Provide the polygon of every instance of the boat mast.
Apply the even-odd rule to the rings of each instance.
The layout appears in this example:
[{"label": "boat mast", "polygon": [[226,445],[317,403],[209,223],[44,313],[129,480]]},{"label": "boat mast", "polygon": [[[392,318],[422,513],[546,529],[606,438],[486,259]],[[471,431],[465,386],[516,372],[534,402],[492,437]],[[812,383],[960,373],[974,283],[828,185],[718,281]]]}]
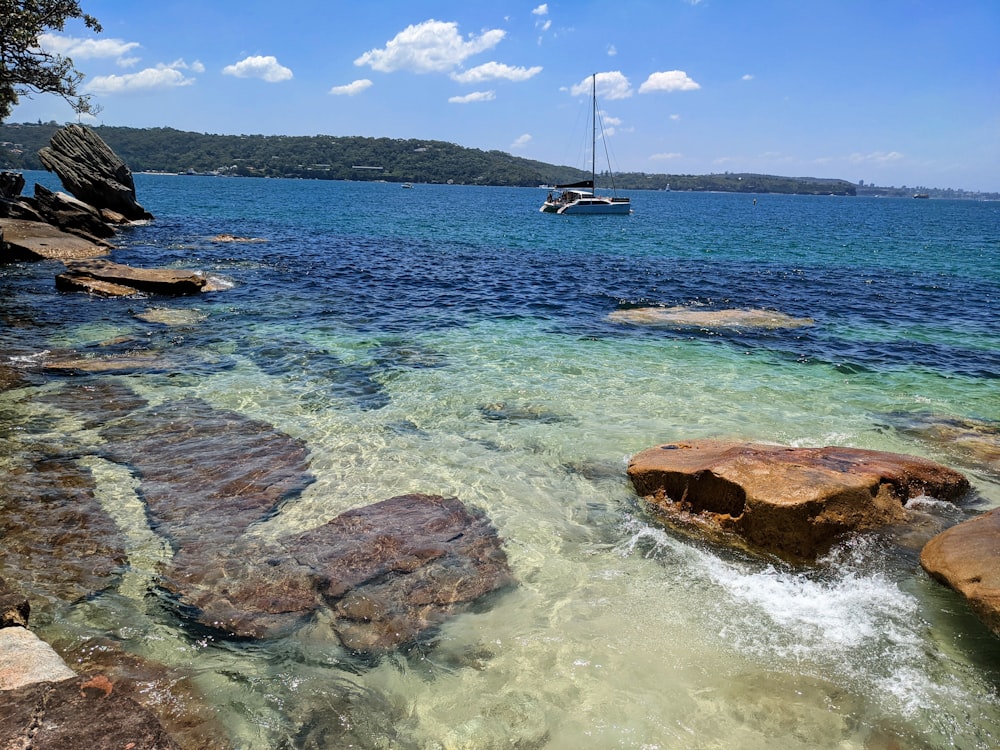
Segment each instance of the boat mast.
[{"label": "boat mast", "polygon": [[596,72],[592,77],[592,184],[591,188],[596,196],[596,136],[597,114],[596,91]]}]

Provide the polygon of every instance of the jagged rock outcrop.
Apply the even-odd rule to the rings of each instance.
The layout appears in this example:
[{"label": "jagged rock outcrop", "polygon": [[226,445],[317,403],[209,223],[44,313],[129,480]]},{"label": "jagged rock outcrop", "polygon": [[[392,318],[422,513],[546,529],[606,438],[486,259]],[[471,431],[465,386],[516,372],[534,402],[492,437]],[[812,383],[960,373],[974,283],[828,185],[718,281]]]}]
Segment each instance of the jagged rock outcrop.
[{"label": "jagged rock outcrop", "polygon": [[98,209],[110,209],[133,221],[154,218],[137,201],[133,177],[128,167],[104,142],[95,132],[79,124],[71,124],[57,131],[50,140],[50,146],[40,149],[38,155],[44,167],[58,176],[63,184],[76,198]]},{"label": "jagged rock outcrop", "polygon": [[716,440],[698,440],[663,444],[633,456],[627,472],[638,494],[643,496],[670,521],[682,526],[725,535],[734,534],[758,549],[797,559],[814,560],[846,534],[904,521],[906,500],[925,494],[942,500],[957,500],[971,488],[967,479],[958,472],[923,458],[892,453],[840,447],[806,448]]},{"label": "jagged rock outcrop", "polygon": [[1000,637],[1000,507],[952,527],[932,538],[921,551],[920,562],[925,571],[935,579],[957,591],[965,597],[974,613],[996,634]]},{"label": "jagged rock outcrop", "polygon": [[115,230],[105,219],[97,209],[65,193],[51,191],[41,185],[35,184],[35,206],[45,220],[64,231],[87,238],[104,239],[110,238],[115,234]]}]

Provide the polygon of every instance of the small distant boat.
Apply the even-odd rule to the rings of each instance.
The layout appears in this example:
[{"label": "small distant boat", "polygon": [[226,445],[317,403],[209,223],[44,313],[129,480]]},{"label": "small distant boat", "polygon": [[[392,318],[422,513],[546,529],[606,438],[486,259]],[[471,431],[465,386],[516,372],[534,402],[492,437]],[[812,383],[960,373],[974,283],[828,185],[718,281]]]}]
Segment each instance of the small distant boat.
[{"label": "small distant boat", "polygon": [[[539,210],[544,213],[582,215],[613,214],[629,214],[631,210],[630,198],[625,197],[597,195],[594,191],[596,172],[597,113],[596,75],[594,73],[592,87],[592,149],[591,179],[574,183],[554,186],[560,192],[551,192]],[[612,175],[612,190],[614,190]],[[602,126],[602,139],[604,138]]]},{"label": "small distant boat", "polygon": [[912,197],[916,199],[929,199],[929,194],[925,193],[915,193]]},{"label": "small distant boat", "polygon": [[413,184],[408,182],[402,184],[402,188],[411,189],[413,188]]}]

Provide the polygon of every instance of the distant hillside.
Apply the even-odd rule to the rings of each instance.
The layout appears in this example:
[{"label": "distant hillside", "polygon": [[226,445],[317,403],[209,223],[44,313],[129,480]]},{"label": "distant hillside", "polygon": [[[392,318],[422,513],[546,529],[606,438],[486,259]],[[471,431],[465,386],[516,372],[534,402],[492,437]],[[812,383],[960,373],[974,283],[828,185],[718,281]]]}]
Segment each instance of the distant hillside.
[{"label": "distant hillside", "polygon": [[[411,139],[318,136],[210,135],[164,128],[143,129],[100,126],[93,128],[134,172],[208,173],[244,176],[526,186],[572,182],[590,177],[585,171],[516,157],[504,152],[466,148],[447,142]],[[751,174],[679,175],[627,173],[614,176],[617,189],[856,195],[856,185],[845,180],[783,177]],[[43,169],[36,155],[60,126],[54,123],[0,124],[0,169]],[[599,176],[598,187],[610,187],[610,180]]]}]

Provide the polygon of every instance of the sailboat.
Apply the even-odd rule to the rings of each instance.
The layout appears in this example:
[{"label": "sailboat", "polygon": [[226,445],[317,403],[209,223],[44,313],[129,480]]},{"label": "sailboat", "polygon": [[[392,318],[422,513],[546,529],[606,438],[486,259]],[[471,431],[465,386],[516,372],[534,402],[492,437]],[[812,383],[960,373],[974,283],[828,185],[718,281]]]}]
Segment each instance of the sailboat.
[{"label": "sailboat", "polygon": [[567,214],[629,214],[631,210],[630,198],[626,197],[596,195],[594,191],[596,171],[597,119],[596,72],[592,78],[592,149],[591,179],[574,183],[555,186],[558,192],[551,192],[539,210],[544,213]]}]

